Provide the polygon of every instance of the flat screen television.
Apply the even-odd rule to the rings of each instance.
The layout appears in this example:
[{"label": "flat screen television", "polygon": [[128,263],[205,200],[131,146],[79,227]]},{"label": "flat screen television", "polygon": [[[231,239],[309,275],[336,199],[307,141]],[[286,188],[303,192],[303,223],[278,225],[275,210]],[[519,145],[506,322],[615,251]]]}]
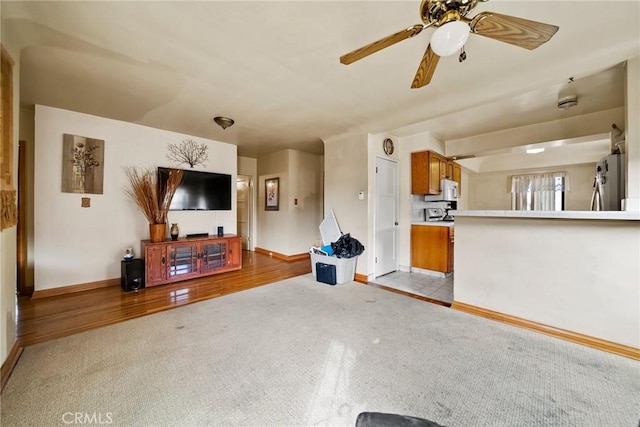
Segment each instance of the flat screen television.
[{"label": "flat screen television", "polygon": [[[183,170],[183,178],[181,183],[175,193],[170,206],[170,210],[231,210],[231,196],[232,186],[231,175],[218,173],[188,170]],[[163,185],[167,182],[169,168],[158,167],[158,184]]]}]

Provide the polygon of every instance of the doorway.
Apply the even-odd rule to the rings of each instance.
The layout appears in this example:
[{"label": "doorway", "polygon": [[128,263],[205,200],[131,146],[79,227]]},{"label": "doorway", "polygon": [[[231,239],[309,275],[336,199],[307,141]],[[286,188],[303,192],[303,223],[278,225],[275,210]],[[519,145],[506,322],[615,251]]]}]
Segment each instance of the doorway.
[{"label": "doorway", "polygon": [[238,175],[237,180],[237,234],[242,238],[242,249],[252,251],[254,250],[253,236],[253,226],[252,222],[253,218],[252,212],[253,206],[253,181],[251,176],[245,175]]},{"label": "doorway", "polygon": [[28,279],[28,251],[27,210],[28,206],[27,193],[27,178],[26,174],[27,164],[26,142],[20,139],[18,150],[18,179],[17,200],[18,212],[16,257],[17,263],[17,293],[21,296],[30,296],[34,293],[33,281]]},{"label": "doorway", "polygon": [[376,206],[375,210],[376,214],[375,239],[375,277],[390,273],[397,270],[398,266],[397,253],[397,229],[398,223],[397,218],[398,190],[398,163],[394,161],[378,157],[376,160],[376,189],[375,202]]}]

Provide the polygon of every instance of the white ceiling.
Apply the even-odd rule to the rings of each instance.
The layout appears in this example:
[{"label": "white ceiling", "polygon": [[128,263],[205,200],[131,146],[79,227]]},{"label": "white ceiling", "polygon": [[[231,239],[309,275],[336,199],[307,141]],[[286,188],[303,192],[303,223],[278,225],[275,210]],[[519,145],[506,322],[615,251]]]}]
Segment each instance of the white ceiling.
[{"label": "white ceiling", "polygon": [[[2,0],[2,36],[23,47],[20,60],[21,105],[43,104],[236,144],[240,155],[252,157],[286,148],[323,153],[322,140],[346,132],[389,133],[401,136],[428,130],[447,140],[621,106],[624,102],[622,62],[640,55],[640,1],[491,1],[479,4],[470,16],[488,10],[560,26],[560,30],[547,44],[531,51],[472,34],[466,46],[468,60],[459,64],[456,55],[441,59],[431,84],[421,89],[409,88],[431,34],[431,29],[346,67],[338,62],[340,55],[419,22],[419,1],[317,1],[99,2],[77,1],[15,2]],[[572,75],[580,92],[579,107],[564,112],[556,108],[558,92]],[[237,123],[224,131],[211,121],[217,115],[232,117]]]}]

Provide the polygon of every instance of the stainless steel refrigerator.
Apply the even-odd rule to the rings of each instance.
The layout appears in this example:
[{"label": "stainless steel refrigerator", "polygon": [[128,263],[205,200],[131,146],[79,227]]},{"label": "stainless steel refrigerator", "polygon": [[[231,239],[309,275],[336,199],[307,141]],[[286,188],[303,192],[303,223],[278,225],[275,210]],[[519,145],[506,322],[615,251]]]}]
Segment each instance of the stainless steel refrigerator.
[{"label": "stainless steel refrigerator", "polygon": [[601,159],[596,166],[596,175],[594,181],[593,195],[591,201],[591,210],[614,211],[622,211],[622,201],[625,197],[625,154],[610,154]]}]

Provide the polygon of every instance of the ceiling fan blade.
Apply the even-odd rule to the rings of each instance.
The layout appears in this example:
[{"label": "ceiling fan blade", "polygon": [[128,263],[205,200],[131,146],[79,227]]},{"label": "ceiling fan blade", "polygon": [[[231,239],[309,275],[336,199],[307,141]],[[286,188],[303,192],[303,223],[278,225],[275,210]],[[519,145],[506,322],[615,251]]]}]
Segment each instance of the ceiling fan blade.
[{"label": "ceiling fan blade", "polygon": [[527,49],[532,50],[547,42],[560,28],[556,26],[491,12],[481,12],[472,19],[470,25],[471,31],[480,35]]},{"label": "ceiling fan blade", "polygon": [[432,77],[434,73],[440,57],[432,51],[431,45],[429,45],[421,61],[411,86],[411,88],[420,88],[430,83]]},{"label": "ceiling fan blade", "polygon": [[350,64],[374,53],[408,38],[410,38],[420,33],[426,26],[418,24],[405,29],[355,50],[340,57],[340,62],[345,65]]}]

